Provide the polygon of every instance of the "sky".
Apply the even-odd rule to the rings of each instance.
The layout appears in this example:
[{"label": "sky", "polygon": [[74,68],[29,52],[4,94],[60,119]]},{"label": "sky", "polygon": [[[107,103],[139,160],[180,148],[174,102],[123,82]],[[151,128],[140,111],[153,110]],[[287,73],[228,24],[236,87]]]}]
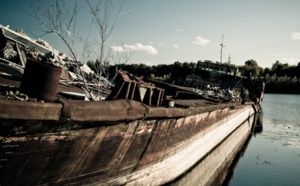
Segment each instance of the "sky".
[{"label": "sky", "polygon": [[[120,52],[130,53],[131,57],[129,63],[152,65],[165,64],[171,64],[176,61],[183,62],[195,62],[202,60],[220,61],[221,44],[223,35],[223,45],[222,62],[228,61],[229,57],[232,64],[239,65],[244,65],[247,60],[253,59],[263,68],[270,67],[277,61],[291,65],[297,65],[300,60],[300,0],[210,0],[123,0],[112,0],[112,21],[115,25],[106,42],[106,46],[111,49],[111,53]],[[1,0],[0,24],[4,26],[9,25],[10,29],[15,30],[22,29],[29,36],[37,39],[42,38],[55,48],[68,54],[67,48],[55,34],[42,35],[40,29],[42,28],[33,13],[31,6],[37,5],[30,0]],[[86,5],[85,0],[80,0],[79,5],[83,7],[78,14],[76,35],[85,37],[87,35],[95,41],[99,40],[99,33],[95,27],[91,27],[91,14]],[[74,7],[75,0],[66,0],[67,7]],[[50,7],[55,4],[54,0],[43,1]],[[78,48],[78,52],[83,44],[79,43],[73,46]],[[96,0],[90,0],[93,4]],[[88,32],[89,28],[93,29]]]}]

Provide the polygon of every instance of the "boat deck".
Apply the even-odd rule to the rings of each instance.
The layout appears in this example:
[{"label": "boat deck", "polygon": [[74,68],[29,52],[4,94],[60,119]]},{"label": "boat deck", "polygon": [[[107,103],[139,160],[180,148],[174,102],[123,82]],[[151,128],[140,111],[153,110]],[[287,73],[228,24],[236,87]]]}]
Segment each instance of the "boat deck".
[{"label": "boat deck", "polygon": [[56,101],[52,102],[22,101],[10,97],[4,94],[5,92],[10,90],[13,92],[17,91],[20,85],[20,81],[14,80],[5,76],[0,76],[0,119],[10,119],[33,120],[53,120],[57,121],[66,119],[76,121],[115,121],[157,118],[183,117],[222,108],[229,108],[241,105],[239,102],[233,103],[218,103],[213,101],[202,99],[182,99],[174,100],[174,107],[170,108],[166,106],[149,106],[137,101],[120,99],[121,100],[93,101],[71,100],[59,94],[62,91],[67,91],[79,93],[83,93],[83,90],[78,87],[59,84]]}]

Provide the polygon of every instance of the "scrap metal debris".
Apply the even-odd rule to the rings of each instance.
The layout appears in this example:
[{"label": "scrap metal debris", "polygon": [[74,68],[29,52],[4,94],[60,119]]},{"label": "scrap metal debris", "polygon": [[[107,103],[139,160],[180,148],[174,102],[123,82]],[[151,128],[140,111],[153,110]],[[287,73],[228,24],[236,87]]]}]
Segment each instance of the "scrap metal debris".
[{"label": "scrap metal debris", "polygon": [[81,87],[87,90],[87,95],[91,100],[94,97],[99,97],[99,95],[94,96],[90,96],[90,94],[98,94],[100,91],[100,98],[104,88],[105,89],[113,86],[107,79],[96,74],[86,65],[79,62],[56,50],[45,41],[41,39],[36,40],[27,36],[22,30],[12,31],[14,30],[9,29],[9,26],[4,26],[0,25],[0,71],[10,75],[15,78],[21,80],[23,75],[26,63],[28,59],[32,58],[42,62],[49,63],[55,66],[61,67],[64,70],[60,78],[60,83],[67,85],[73,85]]},{"label": "scrap metal debris", "polygon": [[[3,92],[3,95],[5,95],[7,99],[12,100],[26,101],[37,102],[39,101],[36,98],[29,98],[28,95],[27,95],[23,93],[20,93],[18,90],[14,91],[11,90]],[[44,103],[43,102],[45,101],[41,100],[40,102]]]}]

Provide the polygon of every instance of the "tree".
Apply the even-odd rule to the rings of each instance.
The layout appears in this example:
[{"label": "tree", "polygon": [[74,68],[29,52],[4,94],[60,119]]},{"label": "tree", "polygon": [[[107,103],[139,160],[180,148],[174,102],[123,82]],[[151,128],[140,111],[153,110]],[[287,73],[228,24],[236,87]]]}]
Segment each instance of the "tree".
[{"label": "tree", "polygon": [[244,63],[246,64],[242,67],[243,72],[244,70],[244,75],[249,76],[253,76],[257,77],[260,73],[262,71],[255,60],[251,59],[252,60],[248,60]]},{"label": "tree", "polygon": [[122,66],[123,66],[129,62],[133,56],[133,52],[131,50],[127,50],[125,51],[116,51],[115,55],[112,56],[112,61],[113,61],[115,65],[114,66],[114,76],[112,77],[112,81],[114,81],[118,74],[119,70],[122,70]]},{"label": "tree", "polygon": [[[103,71],[103,67],[104,63],[105,62],[109,61],[110,55],[110,48],[106,48],[105,44],[107,40],[111,34],[114,28],[116,20],[111,21],[112,17],[111,12],[112,14],[112,2],[109,0],[99,0],[98,3],[94,4],[91,3],[90,0],[86,0],[86,2],[90,10],[93,17],[92,22],[98,30],[99,37],[99,41],[100,46],[96,52],[97,54],[98,52],[98,59],[100,64],[98,69],[97,70],[97,75],[98,73],[101,77],[103,73],[104,73],[107,77],[107,74],[105,74],[108,71]],[[120,14],[122,6],[121,5],[118,12],[116,17]]]},{"label": "tree", "polygon": [[170,70],[169,65],[164,64],[160,64],[158,65],[154,67],[153,66],[155,76],[160,76],[160,77],[165,75],[170,74]]},{"label": "tree", "polygon": [[[82,5],[78,5],[78,1],[73,2],[74,6],[70,6],[70,4],[63,0],[56,0],[54,4],[49,5],[49,1],[33,0],[31,3],[31,7],[34,13],[34,17],[40,22],[42,27],[40,30],[44,34],[55,34],[60,38],[67,47],[73,58],[77,62],[79,62],[80,55],[82,60],[94,56],[98,61],[94,66],[97,75],[100,76],[99,81],[98,92],[101,97],[102,87],[100,80],[102,76],[108,77],[106,67],[111,56],[110,47],[106,46],[106,43],[114,28],[116,20],[121,11],[122,5],[119,8],[119,10],[113,19],[112,12],[112,2],[109,0],[99,0],[98,2],[87,0]],[[79,13],[83,8],[86,4],[90,12],[90,24],[87,35],[83,36],[78,34],[77,26],[79,15]],[[90,36],[92,28],[96,28],[98,31],[98,39],[92,38]],[[82,52],[76,52],[75,43],[81,44]],[[89,90],[84,79],[84,89],[88,91],[91,95],[91,90]],[[84,78],[84,74],[79,70],[80,75]]]},{"label": "tree", "polygon": [[49,34],[53,34],[58,36],[63,42],[66,46],[72,56],[70,56],[78,62],[78,58],[75,51],[73,46],[76,40],[77,18],[78,14],[82,8],[82,6],[79,6],[77,2],[75,2],[73,7],[68,6],[66,2],[57,0],[49,6],[48,2],[46,2],[39,0],[32,0],[30,6],[33,12],[34,16],[40,24],[42,28],[37,29],[42,32],[42,36]]}]

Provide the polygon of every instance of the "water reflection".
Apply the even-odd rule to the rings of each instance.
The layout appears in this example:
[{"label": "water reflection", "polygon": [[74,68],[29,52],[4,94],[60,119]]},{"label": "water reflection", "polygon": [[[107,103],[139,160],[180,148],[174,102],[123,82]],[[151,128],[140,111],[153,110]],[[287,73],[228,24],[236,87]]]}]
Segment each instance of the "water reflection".
[{"label": "water reflection", "polygon": [[263,131],[263,111],[261,111],[255,115],[255,119],[254,120],[252,133],[255,137],[255,134],[260,133]]},{"label": "water reflection", "polygon": [[278,140],[285,146],[292,149],[299,150],[300,148],[300,107],[300,95],[294,95],[272,94],[268,94],[264,104],[264,109],[266,113],[265,119],[267,123],[268,129],[264,134],[264,138],[271,140]]},{"label": "water reflection", "polygon": [[[234,160],[233,168],[231,165],[237,154],[243,154],[245,147],[249,141],[249,137],[252,132],[259,131],[261,132],[262,128],[262,117],[253,116],[246,121],[237,129],[225,140],[217,147],[207,156],[203,159],[191,170],[185,174],[185,176],[174,182],[170,185],[198,185],[219,185],[225,178],[229,170],[233,169],[236,164]],[[251,127],[256,126],[255,129]],[[255,122],[257,125],[252,124]]]},{"label": "water reflection", "polygon": [[257,136],[255,135],[263,132],[263,111],[258,112],[260,113],[255,114],[253,123],[251,135],[250,134],[247,140],[246,140],[244,144],[240,149],[240,150],[236,155],[236,157],[230,166],[230,168],[229,168],[225,179],[223,183],[222,182],[222,186],[228,186],[234,174],[234,171],[241,157],[243,157],[246,151],[247,147],[250,142],[251,138]]},{"label": "water reflection", "polygon": [[266,94],[263,104],[263,132],[253,135],[250,142],[245,150],[244,154],[239,161],[234,171],[234,174],[229,184],[231,186],[241,186],[264,185],[296,186],[300,185],[300,137],[299,139],[300,131],[300,95],[290,95],[270,94]]}]

